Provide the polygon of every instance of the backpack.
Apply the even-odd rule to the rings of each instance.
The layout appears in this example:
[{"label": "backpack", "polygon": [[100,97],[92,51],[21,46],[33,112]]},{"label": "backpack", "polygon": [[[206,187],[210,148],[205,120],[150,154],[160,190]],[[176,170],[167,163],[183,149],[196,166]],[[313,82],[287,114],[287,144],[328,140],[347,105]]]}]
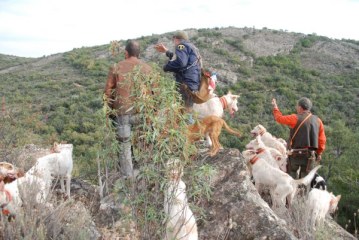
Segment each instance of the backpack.
[{"label": "backpack", "polygon": [[203,103],[209,100],[212,96],[210,93],[209,85],[210,77],[211,79],[211,74],[208,72],[202,69],[201,72],[201,79],[199,91],[195,92],[191,91],[188,87],[187,85],[183,84],[183,87],[187,93],[191,95],[194,103],[199,104]]}]

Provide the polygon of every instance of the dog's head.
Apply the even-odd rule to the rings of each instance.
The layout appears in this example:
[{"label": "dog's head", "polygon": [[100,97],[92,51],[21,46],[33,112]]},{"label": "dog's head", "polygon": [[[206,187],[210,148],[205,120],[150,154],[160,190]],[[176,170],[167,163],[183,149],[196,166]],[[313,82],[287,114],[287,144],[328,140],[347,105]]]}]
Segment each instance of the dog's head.
[{"label": "dog's head", "polygon": [[315,175],[312,180],[311,183],[311,188],[316,188],[322,190],[327,190],[327,185],[323,177],[322,177],[317,173],[315,173]]},{"label": "dog's head", "polygon": [[231,114],[233,114],[239,110],[237,105],[238,101],[239,95],[236,95],[232,94],[230,91],[225,95],[224,96],[227,102],[228,106],[228,108]]},{"label": "dog's head", "polygon": [[330,204],[329,213],[334,213],[337,209],[338,204],[341,198],[341,195],[335,196],[332,192],[330,193],[331,197]]},{"label": "dog's head", "polygon": [[254,150],[246,149],[248,150],[244,150],[242,153],[242,157],[243,156],[247,163],[257,155],[255,151]]},{"label": "dog's head", "polygon": [[176,180],[180,179],[183,175],[183,167],[182,162],[177,158],[173,158],[175,159],[170,159],[166,164],[166,172],[170,180]]},{"label": "dog's head", "polygon": [[263,125],[259,124],[260,125],[255,126],[251,132],[250,132],[253,138],[254,137],[261,135],[266,132],[266,128]]},{"label": "dog's head", "polygon": [[266,147],[261,138],[261,136],[257,136],[256,138],[252,140],[244,147],[247,147],[245,148],[249,150],[253,150],[255,151],[259,149],[264,149]]},{"label": "dog's head", "polygon": [[60,143],[60,144],[56,142],[54,142],[52,149],[52,151],[56,153],[60,153],[62,150],[67,149],[71,151],[73,150],[73,144]]},{"label": "dog's head", "polygon": [[0,162],[0,179],[6,184],[11,182],[25,175],[23,169],[18,168],[11,164],[6,162]]}]

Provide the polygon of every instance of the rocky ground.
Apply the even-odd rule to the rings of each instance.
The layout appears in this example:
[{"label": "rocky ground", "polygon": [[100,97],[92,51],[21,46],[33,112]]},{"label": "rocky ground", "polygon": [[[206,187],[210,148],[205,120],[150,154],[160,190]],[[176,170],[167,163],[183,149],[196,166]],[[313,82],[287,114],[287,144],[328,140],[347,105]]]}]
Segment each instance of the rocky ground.
[{"label": "rocky ground", "polygon": [[[248,169],[238,149],[223,149],[215,157],[201,156],[195,164],[200,166],[204,161],[216,168],[216,174],[211,183],[213,193],[210,200],[202,200],[198,203],[205,211],[206,219],[197,221],[200,240],[224,239],[352,239],[356,239],[331,219],[327,218],[323,227],[316,232],[312,232],[306,225],[305,219],[301,218],[301,208],[296,208],[291,212],[286,209],[273,211],[266,201],[259,195],[251,181]],[[52,201],[56,207],[49,212],[49,219],[55,218],[57,221],[52,222],[53,236],[62,237],[57,239],[71,239],[79,229],[91,239],[95,240],[102,239],[141,239],[134,222],[130,219],[125,217],[130,213],[130,209],[123,205],[121,201],[122,196],[114,193],[100,199],[99,188],[83,180],[74,178],[71,183],[72,199],[66,199],[60,191],[58,183],[53,193],[55,197]],[[29,144],[19,156],[26,158],[29,164],[37,157],[48,153],[48,151]]]}]

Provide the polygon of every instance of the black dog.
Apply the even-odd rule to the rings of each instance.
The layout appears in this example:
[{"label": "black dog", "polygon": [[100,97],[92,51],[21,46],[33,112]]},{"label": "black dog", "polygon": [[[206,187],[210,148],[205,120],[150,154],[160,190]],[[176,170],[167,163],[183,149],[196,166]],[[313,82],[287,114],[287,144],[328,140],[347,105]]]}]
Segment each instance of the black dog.
[{"label": "black dog", "polygon": [[322,177],[318,174],[316,173],[314,177],[311,182],[311,188],[316,188],[322,190],[327,190],[327,185],[323,177]]}]

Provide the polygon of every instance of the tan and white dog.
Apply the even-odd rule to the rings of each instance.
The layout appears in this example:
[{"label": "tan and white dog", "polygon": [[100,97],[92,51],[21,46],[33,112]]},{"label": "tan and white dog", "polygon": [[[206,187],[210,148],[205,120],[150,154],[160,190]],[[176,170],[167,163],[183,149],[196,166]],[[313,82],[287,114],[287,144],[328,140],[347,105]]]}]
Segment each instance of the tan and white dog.
[{"label": "tan and white dog", "polygon": [[[38,159],[33,167],[28,170],[23,177],[19,178],[12,182],[4,186],[3,191],[0,191],[0,201],[0,205],[5,204],[10,209],[14,209],[13,215],[15,215],[19,208],[23,203],[23,199],[26,200],[34,196],[36,203],[46,203],[48,195],[50,191],[52,181],[54,177],[60,177],[61,189],[65,191],[64,179],[66,178],[66,192],[68,197],[70,197],[70,187],[71,175],[73,167],[73,160],[72,158],[73,144],[60,144],[54,143],[53,151],[55,152]],[[11,201],[4,202],[11,196]]]},{"label": "tan and white dog", "polygon": [[227,94],[221,97],[217,97],[217,96],[210,99],[206,102],[201,104],[194,104],[193,107],[193,111],[198,118],[201,119],[205,118],[207,116],[214,115],[218,117],[222,118],[225,110],[230,111],[228,112],[232,115],[238,111],[237,100],[239,97],[239,95],[234,95],[230,92],[227,93]]},{"label": "tan and white dog", "polygon": [[24,200],[27,202],[25,203],[32,202],[33,199],[36,203],[46,203],[48,194],[50,190],[52,178],[50,172],[44,172],[41,177],[31,174],[27,172],[23,177],[17,179],[9,184],[4,185],[1,181],[2,187],[0,185],[0,205],[3,211],[6,211],[10,214],[14,216],[16,215],[22,205]]},{"label": "tan and white dog", "polygon": [[186,187],[185,183],[181,179],[183,172],[183,168],[179,159],[170,160],[167,164],[167,170],[168,178],[167,188],[165,192],[164,205],[164,209],[166,216],[166,240],[198,240],[198,233],[197,229],[196,220],[189,206],[186,193]]},{"label": "tan and white dog", "polygon": [[66,180],[66,193],[69,198],[70,196],[70,190],[71,176],[73,168],[73,157],[72,159],[73,145],[71,144],[62,144],[54,143],[54,148],[53,146],[54,153],[45,156],[38,159],[36,163],[27,173],[38,176],[38,177],[43,178],[48,177],[48,172],[53,177],[59,177],[62,191],[65,192],[65,178]]},{"label": "tan and white dog", "polygon": [[287,169],[287,156],[283,154],[276,149],[271,147],[266,146],[262,140],[261,136],[257,136],[257,137],[249,142],[245,147],[249,150],[253,150],[262,157],[271,165],[274,167],[278,167],[279,168],[286,173]]},{"label": "tan and white dog", "polygon": [[309,172],[307,176],[301,179],[296,180],[286,173],[272,166],[268,163],[262,158],[257,156],[256,152],[252,150],[246,150],[241,153],[247,162],[247,163],[251,164],[252,170],[252,174],[256,184],[266,185],[271,187],[271,195],[274,199],[273,200],[273,207],[278,207],[285,206],[287,198],[288,206],[291,206],[292,201],[297,191],[298,185],[302,184],[308,186],[313,178],[316,172],[321,166],[321,164]]},{"label": "tan and white dog", "polygon": [[209,139],[207,143],[211,148],[209,155],[212,156],[216,155],[221,147],[221,145],[219,141],[219,137],[221,133],[222,127],[228,132],[233,135],[238,136],[242,135],[238,131],[233,129],[229,127],[225,121],[221,118],[213,115],[214,116],[208,116],[199,121],[192,125],[187,126],[188,132],[188,138],[191,143],[199,140],[203,137],[206,136],[207,139]]},{"label": "tan and white dog", "polygon": [[315,188],[313,188],[309,193],[307,203],[308,201],[308,206],[310,214],[310,222],[313,229],[323,223],[323,222],[325,218],[328,213],[334,213],[341,198],[341,195],[336,196],[331,192],[329,193],[328,191]]},{"label": "tan and white dog", "polygon": [[281,152],[284,155],[282,156],[287,156],[287,153],[285,144],[283,144],[283,140],[279,140],[266,130],[266,128],[260,124],[259,124],[251,131],[252,137],[261,136],[263,142],[266,146],[274,148]]}]

